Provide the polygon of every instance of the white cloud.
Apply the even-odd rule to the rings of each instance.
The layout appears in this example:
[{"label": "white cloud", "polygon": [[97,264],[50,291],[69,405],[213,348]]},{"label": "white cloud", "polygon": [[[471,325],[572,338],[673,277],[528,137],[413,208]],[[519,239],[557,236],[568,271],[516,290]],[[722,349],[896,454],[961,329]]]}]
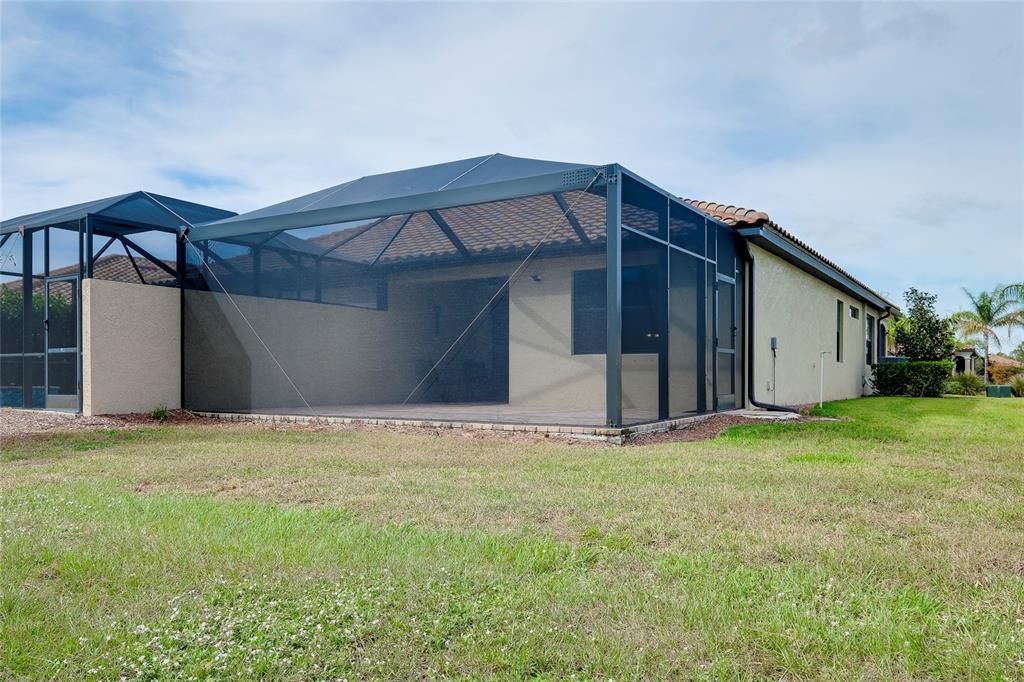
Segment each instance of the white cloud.
[{"label": "white cloud", "polygon": [[[976,289],[1024,275],[1024,61],[1021,5],[868,5],[700,4],[670,5],[383,5],[267,3],[77,5],[72,18],[31,6],[3,3],[3,216],[142,188],[244,211],[366,174],[499,151],[516,155],[599,163],[617,161],[680,194],[758,207],[878,289],[895,297],[910,284],[937,292],[946,310],[962,304],[961,283]],[[188,173],[233,179],[233,183],[187,184]]]}]

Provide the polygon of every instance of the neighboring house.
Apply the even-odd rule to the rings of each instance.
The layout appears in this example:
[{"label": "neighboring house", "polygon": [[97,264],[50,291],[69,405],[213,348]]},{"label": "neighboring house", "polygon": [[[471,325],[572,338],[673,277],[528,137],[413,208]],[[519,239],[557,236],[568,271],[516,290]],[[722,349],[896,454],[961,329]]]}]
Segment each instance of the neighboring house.
[{"label": "neighboring house", "polygon": [[953,374],[970,373],[980,373],[981,369],[982,359],[973,346],[965,346],[956,350],[953,355],[954,368],[953,369]]},{"label": "neighboring house", "polygon": [[[85,412],[153,408],[154,400],[198,410],[568,425],[590,428],[625,426],[756,404],[798,405],[817,401],[821,379],[825,400],[863,395],[871,365],[886,348],[885,322],[896,306],[782,228],[762,212],[675,197],[619,165],[593,166],[521,159],[497,154],[359,179],[243,215],[178,221],[190,244],[178,243],[170,282],[184,288],[145,287],[96,279],[102,262],[94,256],[92,272],[82,266],[85,338],[105,338],[106,344],[86,343],[81,358]],[[43,225],[48,219],[4,221],[3,232],[13,233],[20,224]],[[4,386],[32,392],[3,375]]]},{"label": "neighboring house", "polygon": [[988,364],[990,377],[997,383],[1002,383],[1008,381],[1011,377],[1024,371],[1024,363],[1004,355],[998,354],[990,355]]}]

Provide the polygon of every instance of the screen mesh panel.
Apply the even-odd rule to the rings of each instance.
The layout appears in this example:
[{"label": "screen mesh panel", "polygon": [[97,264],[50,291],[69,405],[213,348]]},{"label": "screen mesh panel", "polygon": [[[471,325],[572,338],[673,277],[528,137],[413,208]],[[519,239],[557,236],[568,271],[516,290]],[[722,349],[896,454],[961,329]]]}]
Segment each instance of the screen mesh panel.
[{"label": "screen mesh panel", "polygon": [[[577,273],[605,268],[605,200],[601,193],[573,191],[391,216],[365,222],[193,243],[187,249],[189,287],[184,296],[185,405],[195,410],[602,426],[605,420],[605,355],[574,352],[574,279]],[[605,332],[604,312],[591,313],[591,333]],[[593,283],[603,293],[606,280]]]},{"label": "screen mesh panel", "polygon": [[[622,426],[728,408],[742,401],[742,283],[735,233],[645,183],[622,176],[621,308],[609,310],[605,190],[559,192],[388,216],[357,222],[228,237],[189,244],[184,304],[185,407],[196,410],[408,419],[601,426],[607,424],[606,373],[621,367]],[[610,314],[621,315],[621,356],[610,358],[606,334]],[[720,301],[722,277],[727,278],[728,301]]]}]

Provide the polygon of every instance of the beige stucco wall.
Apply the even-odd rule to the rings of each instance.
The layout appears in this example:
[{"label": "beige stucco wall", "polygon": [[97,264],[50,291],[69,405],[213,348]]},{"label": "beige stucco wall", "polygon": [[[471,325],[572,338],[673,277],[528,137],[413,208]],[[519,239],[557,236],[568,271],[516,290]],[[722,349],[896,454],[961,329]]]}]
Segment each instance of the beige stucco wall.
[{"label": "beige stucco wall", "polygon": [[[759,401],[787,405],[815,403],[819,398],[820,351],[830,351],[824,358],[824,400],[833,400],[857,397],[868,393],[865,381],[870,375],[865,346],[867,313],[879,319],[879,311],[758,247],[751,244],[755,265],[755,396]],[[843,361],[836,359],[836,300],[843,300]],[[771,390],[772,362],[770,340],[773,336],[778,338],[775,392]],[[859,319],[849,316],[850,304],[860,309]]]},{"label": "beige stucco wall", "polygon": [[83,413],[87,415],[144,412],[160,407],[180,408],[180,290],[172,288],[85,278],[82,283],[82,353]]},{"label": "beige stucco wall", "polygon": [[[396,274],[389,283],[388,309],[384,311],[237,295],[233,299],[310,402],[315,405],[386,403],[401,401],[453,339],[435,339],[431,333],[432,309],[424,283],[509,276],[509,264],[491,264]],[[538,259],[511,285],[509,299],[509,405],[522,407],[605,411],[605,360],[603,355],[572,355],[572,272],[604,266],[603,255],[582,257]],[[186,367],[187,404],[198,408],[219,409],[214,403],[203,404],[204,387],[216,387],[214,392],[223,397],[226,387],[239,403],[259,407],[300,407],[302,402],[224,294],[188,291],[185,298],[198,304],[186,306],[186,327],[191,332],[186,340],[203,360]],[[633,418],[657,416],[657,355],[630,355],[623,358],[623,408]],[[203,339],[218,339],[217,343],[202,344]]]}]

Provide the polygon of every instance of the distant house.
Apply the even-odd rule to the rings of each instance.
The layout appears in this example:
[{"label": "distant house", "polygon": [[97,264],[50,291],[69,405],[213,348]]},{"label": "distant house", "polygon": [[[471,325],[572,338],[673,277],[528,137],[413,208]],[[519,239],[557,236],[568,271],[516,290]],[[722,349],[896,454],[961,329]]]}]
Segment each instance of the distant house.
[{"label": "distant house", "polygon": [[955,351],[952,358],[954,363],[953,374],[969,373],[981,373],[982,367],[982,359],[973,346],[963,346]]},{"label": "distant house", "polygon": [[1007,356],[999,354],[990,355],[988,365],[990,375],[995,381],[1000,383],[1009,379],[1012,375],[1024,372],[1024,364]]},{"label": "distant house", "polygon": [[572,164],[492,155],[360,178],[241,215],[144,192],[8,219],[0,227],[0,248],[23,255],[4,271],[3,365],[0,369],[5,404],[72,408],[89,414],[181,406],[200,411],[498,423],[518,428],[555,424],[597,431],[757,405],[796,405],[863,395],[872,363],[886,352],[886,322],[897,310],[892,303],[773,221],[765,212],[677,197],[620,165]]}]

